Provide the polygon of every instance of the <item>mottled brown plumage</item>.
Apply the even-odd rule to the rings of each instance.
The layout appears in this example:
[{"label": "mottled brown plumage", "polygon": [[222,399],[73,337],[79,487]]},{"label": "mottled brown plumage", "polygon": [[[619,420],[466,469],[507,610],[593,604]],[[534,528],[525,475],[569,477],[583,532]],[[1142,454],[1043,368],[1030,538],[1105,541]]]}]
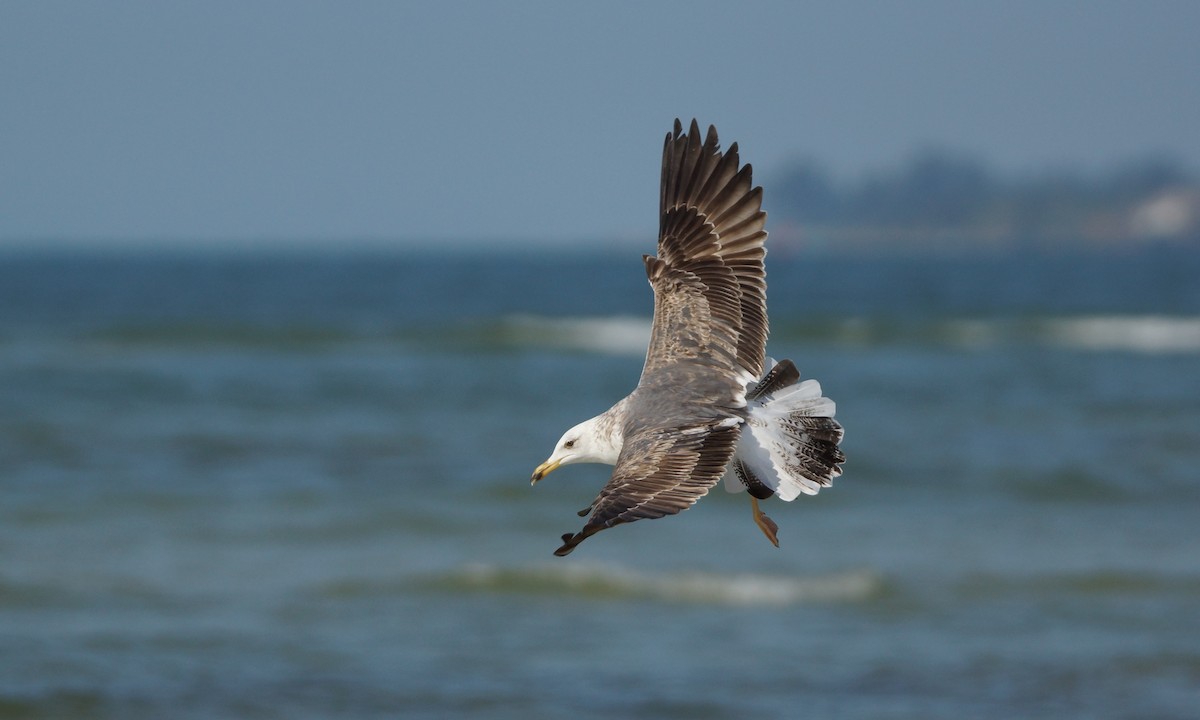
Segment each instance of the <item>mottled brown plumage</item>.
[{"label": "mottled brown plumage", "polygon": [[632,394],[607,414],[606,421],[620,422],[623,441],[612,476],[592,505],[590,517],[580,533],[564,535],[558,555],[566,555],[588,536],[618,524],[673,514],[687,509],[719,481],[733,455],[746,414],[745,384],[760,377],[764,368],[767,325],[764,266],[765,214],[761,209],[761,188],[753,187],[751,165],[740,166],[736,143],[722,154],[715,129],[710,127],[702,144],[695,120],[686,134],[678,120],[665,141],[660,198],[660,228],[657,256],[645,256],[646,274],[654,291],[655,311],[647,357],[639,384]]}]

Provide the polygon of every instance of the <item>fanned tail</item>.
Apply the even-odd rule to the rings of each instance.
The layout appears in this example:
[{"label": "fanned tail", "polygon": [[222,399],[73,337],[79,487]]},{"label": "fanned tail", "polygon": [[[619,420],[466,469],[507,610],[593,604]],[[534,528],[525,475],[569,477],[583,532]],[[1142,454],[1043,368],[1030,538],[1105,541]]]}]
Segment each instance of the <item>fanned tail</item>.
[{"label": "fanned tail", "polygon": [[834,418],[836,407],[833,401],[823,396],[817,380],[800,381],[800,373],[789,359],[776,364],[768,363],[770,369],[747,395],[749,416],[743,428],[730,471],[725,477],[727,489],[733,492],[745,489],[760,500],[776,495],[787,502],[802,494],[815,494],[842,473],[840,466],[846,459],[839,446],[844,434],[843,428]]}]

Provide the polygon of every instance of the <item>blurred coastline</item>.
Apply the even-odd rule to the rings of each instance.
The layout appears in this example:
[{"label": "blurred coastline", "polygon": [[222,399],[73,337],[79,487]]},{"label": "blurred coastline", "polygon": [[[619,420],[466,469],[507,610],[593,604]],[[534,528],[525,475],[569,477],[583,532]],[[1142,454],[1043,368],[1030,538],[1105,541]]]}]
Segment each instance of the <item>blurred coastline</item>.
[{"label": "blurred coastline", "polygon": [[1006,175],[965,153],[930,148],[916,154],[900,167],[868,173],[856,181],[840,181],[818,161],[792,161],[773,180],[768,200],[774,226],[773,241],[789,247],[812,243],[830,251],[873,253],[1011,251],[1071,252],[1126,249],[1149,245],[1200,245],[1200,181],[1180,163],[1168,157],[1144,157],[1104,170],[1085,171],[1044,169],[1018,176]]}]

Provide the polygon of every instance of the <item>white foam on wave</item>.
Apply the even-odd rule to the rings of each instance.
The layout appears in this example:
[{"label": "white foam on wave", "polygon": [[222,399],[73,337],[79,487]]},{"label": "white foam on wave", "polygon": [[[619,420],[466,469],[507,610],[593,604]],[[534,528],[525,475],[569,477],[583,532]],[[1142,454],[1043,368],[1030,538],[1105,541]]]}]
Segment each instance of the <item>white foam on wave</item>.
[{"label": "white foam on wave", "polygon": [[508,568],[474,564],[464,567],[456,576],[456,580],[469,587],[485,590],[538,593],[566,593],[601,598],[638,598],[664,601],[741,606],[784,606],[808,603],[826,603],[863,601],[881,592],[884,580],[875,572],[860,570],[803,577],[750,574],[727,574],[708,572],[649,574],[614,566],[579,564],[546,565],[522,568]]},{"label": "white foam on wave", "polygon": [[960,319],[946,321],[940,325],[935,337],[950,345],[975,350],[984,350],[1007,345],[1029,343],[1096,352],[1113,351],[1151,354],[1200,353],[1200,317],[1148,315],[1091,315],[1071,317],[1050,317],[1023,321],[1015,319]]},{"label": "white foam on wave", "polygon": [[644,355],[648,346],[651,327],[651,319],[631,316],[549,318],[529,315],[518,315],[507,318],[504,322],[506,337],[522,345],[536,345],[621,355]]},{"label": "white foam on wave", "polygon": [[1083,350],[1120,350],[1147,353],[1190,353],[1200,351],[1200,317],[1144,316],[1085,316],[1074,318],[1060,318],[1044,321],[1040,326],[1045,340],[1051,343]]},{"label": "white foam on wave", "polygon": [[[1091,351],[1122,351],[1152,354],[1200,353],[1200,316],[1130,315],[1086,315],[1022,320],[1014,318],[988,319],[959,318],[936,323],[927,339],[969,349],[984,350],[1011,344],[1034,343]],[[543,316],[518,315],[505,318],[502,328],[504,337],[508,342],[524,346],[539,346],[618,355],[643,356],[648,345],[652,325],[649,318],[630,316],[548,318]],[[848,318],[834,325],[833,338],[836,342],[858,345],[903,340],[894,331],[858,318]]]}]

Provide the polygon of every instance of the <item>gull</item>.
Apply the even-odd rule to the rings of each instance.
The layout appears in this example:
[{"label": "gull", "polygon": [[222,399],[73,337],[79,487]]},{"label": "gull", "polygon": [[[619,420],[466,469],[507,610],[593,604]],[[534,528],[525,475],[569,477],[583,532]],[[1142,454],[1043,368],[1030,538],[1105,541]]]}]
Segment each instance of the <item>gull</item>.
[{"label": "gull", "polygon": [[736,142],[722,153],[715,128],[710,126],[702,142],[695,119],[686,133],[678,119],[664,141],[657,254],[643,256],[646,274],[654,294],[654,316],[645,362],[637,388],[606,411],[565,431],[549,457],[532,472],[532,484],[563,465],[588,462],[614,465],[611,477],[590,505],[578,514],[588,519],[580,532],[564,534],[556,555],[565,556],[588,537],[619,524],[676,514],[690,507],[724,478],[726,490],[749,493],[754,521],[766,537],[778,548],[778,526],[760,510],[759,501],[775,496],[786,501],[817,492],[841,474],[843,428],[834,418],[836,407],[814,379],[800,381],[800,373],[790,359],[777,362],[766,356],[768,326],[764,261],[766,233],[761,188],[753,186],[751,165],[741,165]]}]

